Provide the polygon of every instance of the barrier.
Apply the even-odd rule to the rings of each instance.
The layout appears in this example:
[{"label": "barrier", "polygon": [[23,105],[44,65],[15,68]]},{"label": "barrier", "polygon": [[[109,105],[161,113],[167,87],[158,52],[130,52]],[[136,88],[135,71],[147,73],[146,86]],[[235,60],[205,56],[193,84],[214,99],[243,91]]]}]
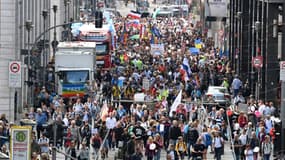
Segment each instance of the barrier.
[{"label": "barrier", "polygon": [[[132,102],[136,104],[137,103],[153,103],[160,102],[156,100],[148,101],[138,101],[126,99],[120,99],[118,100],[111,100],[111,103],[117,102],[121,103],[119,102]],[[200,104],[207,105],[216,105],[220,106],[220,104],[219,103],[203,101],[200,102],[187,100],[182,100],[181,103],[192,104],[197,104],[202,105]]]},{"label": "barrier", "polygon": [[110,130],[108,130],[107,133],[104,138],[98,152],[100,153],[97,153],[95,159],[96,160],[98,160],[100,155],[101,155],[101,152],[99,151],[102,151],[102,149],[110,133]]},{"label": "barrier", "polygon": [[52,149],[59,153],[63,154],[65,157],[66,158],[70,158],[72,160],[77,160],[77,158],[71,156],[64,152],[60,151],[57,147],[53,147]]}]

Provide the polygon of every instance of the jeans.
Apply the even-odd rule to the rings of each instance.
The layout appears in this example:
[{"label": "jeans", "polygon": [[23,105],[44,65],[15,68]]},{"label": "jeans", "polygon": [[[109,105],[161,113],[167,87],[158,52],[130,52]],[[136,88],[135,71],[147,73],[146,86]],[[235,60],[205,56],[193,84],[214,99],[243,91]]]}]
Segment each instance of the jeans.
[{"label": "jeans", "polygon": [[203,160],[203,159],[202,155],[201,157],[199,156],[197,157],[193,157],[193,159],[191,160]]},{"label": "jeans", "polygon": [[187,145],[187,149],[189,160],[191,157],[191,146],[192,148],[195,143],[193,142],[188,142]]},{"label": "jeans", "polygon": [[161,152],[161,150],[157,150],[156,154],[155,152],[154,160],[160,160]]},{"label": "jeans", "polygon": [[238,95],[239,91],[239,89],[234,89],[233,92],[234,92],[233,95],[234,93],[233,97],[236,97]]},{"label": "jeans", "polygon": [[218,148],[214,148],[215,155],[215,159],[217,160],[221,160],[222,150],[224,148],[220,147]]},{"label": "jeans", "polygon": [[263,160],[270,160],[270,154],[264,154],[263,156]]},{"label": "jeans", "polygon": [[153,156],[147,156],[147,160],[153,160]]},{"label": "jeans", "polygon": [[180,151],[179,150],[179,154],[180,160],[184,160],[184,157],[185,153]]},{"label": "jeans", "polygon": [[235,153],[235,157],[236,159],[234,160],[240,160],[240,153]]}]

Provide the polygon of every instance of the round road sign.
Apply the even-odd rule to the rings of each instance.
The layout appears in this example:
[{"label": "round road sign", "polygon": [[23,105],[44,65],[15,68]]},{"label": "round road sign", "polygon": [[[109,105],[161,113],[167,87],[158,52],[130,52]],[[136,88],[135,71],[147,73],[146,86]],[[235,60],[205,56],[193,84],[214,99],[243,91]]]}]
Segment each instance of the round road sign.
[{"label": "round road sign", "polygon": [[20,64],[15,62],[13,62],[12,64],[11,62],[9,69],[10,67],[10,72],[15,73],[19,72],[20,70]]}]

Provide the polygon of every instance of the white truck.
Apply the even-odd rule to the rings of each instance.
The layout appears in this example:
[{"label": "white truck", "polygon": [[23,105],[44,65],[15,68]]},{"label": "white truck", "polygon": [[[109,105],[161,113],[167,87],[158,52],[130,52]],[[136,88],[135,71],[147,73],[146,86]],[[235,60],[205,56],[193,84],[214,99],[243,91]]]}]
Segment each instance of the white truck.
[{"label": "white truck", "polygon": [[96,54],[95,52],[96,42],[76,42],[61,42],[59,43],[57,52],[55,54],[55,63],[56,81],[58,90],[58,94],[65,98],[72,97],[76,97],[78,96],[83,97],[88,90],[89,84],[92,84],[94,77],[94,72],[96,69]]}]

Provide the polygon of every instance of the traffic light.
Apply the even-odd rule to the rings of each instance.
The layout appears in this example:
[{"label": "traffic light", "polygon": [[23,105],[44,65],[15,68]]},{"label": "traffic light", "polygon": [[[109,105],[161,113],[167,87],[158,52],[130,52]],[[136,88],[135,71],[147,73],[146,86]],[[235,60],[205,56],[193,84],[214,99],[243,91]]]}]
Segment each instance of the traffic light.
[{"label": "traffic light", "polygon": [[103,15],[102,11],[96,11],[95,14],[95,27],[98,28],[102,28],[103,26]]}]

